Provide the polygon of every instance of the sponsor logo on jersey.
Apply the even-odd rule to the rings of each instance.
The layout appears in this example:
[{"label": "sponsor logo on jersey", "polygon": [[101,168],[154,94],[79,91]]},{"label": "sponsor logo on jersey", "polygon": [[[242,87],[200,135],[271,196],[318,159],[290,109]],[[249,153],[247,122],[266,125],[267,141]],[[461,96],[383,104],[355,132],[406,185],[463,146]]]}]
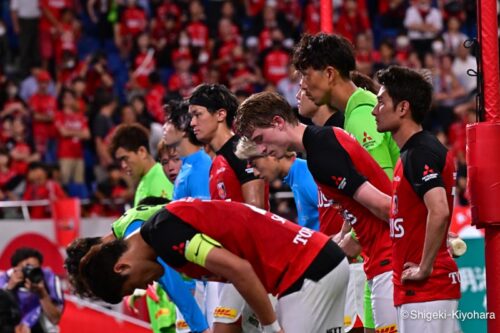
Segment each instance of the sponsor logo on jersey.
[{"label": "sponsor logo on jersey", "polygon": [[217,318],[224,318],[235,319],[237,316],[237,310],[235,309],[224,307],[216,307],[214,311],[214,317]]},{"label": "sponsor logo on jersey", "polygon": [[391,210],[391,214],[394,216],[398,214],[398,204],[399,200],[398,199],[398,195],[396,194],[394,194],[392,198]]},{"label": "sponsor logo on jersey", "polygon": [[245,169],[245,172],[248,174],[252,174],[254,173],[254,169],[250,163],[247,163],[247,165]]},{"label": "sponsor logo on jersey", "polygon": [[438,174],[434,172],[434,170],[427,165],[425,165],[424,168],[422,180],[425,182],[429,181],[430,180],[434,179],[438,177]]},{"label": "sponsor logo on jersey", "polygon": [[222,199],[224,200],[226,198],[227,194],[225,187],[225,186],[224,182],[220,181],[222,182],[218,182],[217,185],[218,196]]},{"label": "sponsor logo on jersey", "polygon": [[452,272],[448,274],[448,275],[451,280],[451,284],[456,284],[461,282],[460,272]]},{"label": "sponsor logo on jersey", "polygon": [[161,316],[168,316],[172,313],[171,312],[168,308],[161,308],[163,309],[159,309],[155,314],[155,319],[157,319]]},{"label": "sponsor logo on jersey", "polygon": [[328,208],[334,205],[335,203],[335,201],[333,199],[327,198],[325,194],[318,188],[318,207],[321,208]]},{"label": "sponsor logo on jersey", "polygon": [[375,144],[375,142],[372,138],[367,132],[363,132],[362,146],[366,149],[372,148]]},{"label": "sponsor logo on jersey", "polygon": [[327,329],[326,333],[342,333],[343,331],[342,327],[336,327],[328,329]]},{"label": "sponsor logo on jersey", "polygon": [[396,333],[398,332],[396,324],[392,324],[394,325],[389,325],[382,327],[379,328],[374,332],[379,333]]},{"label": "sponsor logo on jersey", "polygon": [[346,186],[347,182],[346,178],[339,176],[332,176],[331,178],[335,183],[338,189],[342,190]]},{"label": "sponsor logo on jersey", "polygon": [[215,173],[217,175],[222,173],[225,172],[226,168],[225,167],[221,167],[217,169]]},{"label": "sponsor logo on jersey", "polygon": [[172,248],[173,250],[177,252],[183,256],[184,256],[186,246],[185,242],[183,242],[177,245],[173,245]]}]

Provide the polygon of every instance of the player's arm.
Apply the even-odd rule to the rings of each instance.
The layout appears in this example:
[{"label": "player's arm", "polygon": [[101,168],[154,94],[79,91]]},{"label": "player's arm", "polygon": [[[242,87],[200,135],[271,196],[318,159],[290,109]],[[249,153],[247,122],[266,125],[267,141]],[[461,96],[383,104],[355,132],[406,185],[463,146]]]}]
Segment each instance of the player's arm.
[{"label": "player's arm", "polygon": [[422,258],[418,266],[414,263],[405,263],[405,270],[402,275],[402,280],[421,280],[427,278],[431,274],[435,259],[440,248],[447,233],[447,224],[450,215],[445,188],[441,187],[436,187],[426,192],[423,198],[424,203],[428,211],[426,226],[426,231]]},{"label": "player's arm", "polygon": [[277,319],[275,312],[269,300],[268,294],[266,290],[251,265],[248,261],[237,256],[222,247],[221,244],[208,236],[203,234],[196,234],[190,241],[186,249],[185,255],[187,260],[203,267],[218,276],[222,277],[231,282],[250,306],[254,310],[262,325],[269,325],[274,323]]},{"label": "player's arm", "polygon": [[260,179],[255,179],[242,184],[241,188],[243,197],[246,204],[250,204],[259,208],[266,209],[265,194],[265,181]]},{"label": "player's arm", "polygon": [[355,192],[353,198],[361,204],[376,216],[381,219],[385,221],[389,221],[389,214],[391,203],[391,197],[379,190],[369,182],[365,181]]}]

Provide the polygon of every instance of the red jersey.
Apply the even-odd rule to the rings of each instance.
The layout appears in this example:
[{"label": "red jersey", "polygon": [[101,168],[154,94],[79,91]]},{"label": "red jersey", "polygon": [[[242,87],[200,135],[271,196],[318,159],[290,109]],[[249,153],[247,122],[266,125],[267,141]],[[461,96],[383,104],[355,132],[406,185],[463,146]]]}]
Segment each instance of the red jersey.
[{"label": "red jersey", "polygon": [[333,236],[341,231],[344,221],[341,211],[341,205],[333,199],[328,197],[322,192],[320,187],[318,185],[318,208],[320,224],[320,232],[321,232],[329,236]]},{"label": "red jersey", "polygon": [[[353,199],[355,193],[362,184],[368,181],[380,191],[390,196],[391,190],[391,182],[385,173],[363,147],[348,133],[342,129],[334,127],[326,127],[308,126],[304,132],[303,143],[307,153],[307,164],[320,190],[326,197],[331,198],[341,206],[340,210],[344,220],[350,223],[356,234],[364,252],[368,257],[364,264],[364,268],[368,279],[385,272],[392,270],[391,259],[392,252],[389,234],[389,224],[373,215],[369,210]],[[320,219],[320,225],[326,222]]]},{"label": "red jersey", "polygon": [[195,47],[200,47],[198,48],[204,49],[208,46],[208,42],[209,34],[208,27],[204,23],[197,21],[199,22],[193,22],[189,23],[186,29],[191,41],[191,45]]},{"label": "red jersey", "polygon": [[[45,184],[41,185],[36,185],[29,183],[27,184],[26,189],[23,195],[23,200],[53,200],[66,197],[66,196],[60,185],[52,180],[48,180]],[[36,219],[47,218],[51,218],[51,212],[50,205],[46,206],[38,206],[30,207],[30,217]]]},{"label": "red jersey", "polygon": [[306,32],[313,35],[319,32],[320,32],[321,28],[320,24],[321,22],[319,1],[313,1],[306,5],[305,12],[305,32]]},{"label": "red jersey", "polygon": [[162,124],[165,120],[165,113],[163,107],[163,99],[166,94],[166,88],[161,84],[156,84],[151,87],[145,98],[148,112],[152,115],[155,121]]},{"label": "red jersey", "polygon": [[[29,101],[29,105],[33,112],[42,114],[47,115],[54,115],[57,107],[57,103],[56,98],[50,95],[37,93],[31,97]],[[55,135],[55,128],[53,123],[47,122],[42,122],[35,120],[33,122],[33,133],[36,141],[42,139],[53,138]]]},{"label": "red jersey", "polygon": [[145,12],[141,8],[137,7],[129,7],[124,10],[121,17],[120,22],[121,33],[124,35],[129,35],[135,37],[145,30],[147,24],[147,20]]},{"label": "red jersey", "polygon": [[4,187],[18,174],[11,168],[10,168],[5,171],[4,172],[0,171],[0,189],[2,189],[3,191]]},{"label": "red jersey", "polygon": [[[17,160],[13,158],[12,161],[11,165],[11,169],[16,173],[20,175],[24,175],[28,171],[28,167],[29,163],[27,161],[23,160]],[[29,155],[33,153],[33,151],[32,147],[28,144],[24,142],[15,142],[14,146],[12,147],[11,152],[14,153],[25,155]]]},{"label": "red jersey", "polygon": [[175,72],[170,78],[168,82],[168,90],[171,92],[178,92],[181,96],[185,98],[189,97],[196,86],[200,83],[200,79],[197,75],[190,72]]},{"label": "red jersey", "polygon": [[288,53],[289,52],[279,49],[270,52],[264,59],[264,64],[263,73],[265,78],[269,81],[275,85],[277,85],[279,81],[288,76],[288,66],[290,57]]},{"label": "red jersey", "polygon": [[453,195],[455,167],[452,156],[442,144],[430,133],[423,131],[412,136],[401,149],[401,156],[394,171],[392,203],[390,212],[391,222],[391,236],[393,243],[394,297],[395,307],[403,304],[460,298],[460,279],[457,266],[447,250],[447,236],[443,238],[429,278],[423,281],[401,283],[401,275],[403,271],[403,265],[407,262],[420,263],[422,256],[426,231],[428,211],[422,199],[426,192],[436,187],[444,187],[446,191],[450,215],[447,231],[451,221],[451,213],[453,209]]},{"label": "red jersey", "polygon": [[56,40],[56,55],[58,63],[61,59],[64,51],[70,52],[77,55],[77,50],[78,34],[73,23],[70,23],[62,23],[61,26],[62,32],[58,36]]},{"label": "red jersey", "polygon": [[[73,8],[73,0],[40,0],[40,8],[48,10],[54,17],[58,22],[60,19],[63,8]],[[50,31],[52,27],[52,23],[42,14],[40,21],[40,29],[46,32]]]},{"label": "red jersey", "polygon": [[[59,134],[58,143],[58,157],[60,158],[83,159],[83,144],[82,139],[74,137],[66,137]],[[69,130],[78,131],[84,130],[88,128],[88,124],[87,119],[84,114],[78,112],[69,114],[62,112],[57,112],[55,119],[55,124],[57,128],[63,127]]]},{"label": "red jersey", "polygon": [[290,222],[281,217],[249,205],[234,202],[218,201],[201,201],[197,199],[190,198],[166,205],[165,210],[158,213],[143,225],[140,232],[144,239],[168,265],[193,278],[200,278],[214,276],[202,267],[187,261],[184,256],[185,245],[198,233],[205,234],[220,243],[223,248],[248,261],[251,265],[262,283],[268,292],[277,295],[285,291],[300,278],[329,240],[327,236]]},{"label": "red jersey", "polygon": [[[210,170],[209,186],[211,199],[218,200],[223,200],[230,199],[237,202],[245,202],[241,186],[247,182],[258,179],[253,172],[253,168],[245,161],[238,159],[234,152],[234,148],[240,138],[235,135],[224,144],[219,151],[216,152],[216,156],[213,160]],[[268,198],[269,196],[268,187],[266,183],[266,196],[265,200],[266,204],[269,202]]]},{"label": "red jersey", "polygon": [[142,52],[138,54],[134,60],[134,73],[136,81],[139,87],[145,89],[149,87],[149,74],[155,70],[156,66],[156,61],[154,57],[154,51],[155,50],[151,49],[146,52]]}]

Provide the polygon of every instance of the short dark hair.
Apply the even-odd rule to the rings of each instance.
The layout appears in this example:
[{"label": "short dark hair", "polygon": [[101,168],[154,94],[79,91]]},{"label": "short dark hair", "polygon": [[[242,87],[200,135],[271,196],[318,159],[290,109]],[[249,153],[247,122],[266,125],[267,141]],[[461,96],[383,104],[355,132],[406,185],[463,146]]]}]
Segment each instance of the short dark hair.
[{"label": "short dark hair", "polygon": [[199,141],[194,133],[193,129],[190,124],[192,117],[189,111],[189,105],[187,101],[174,100],[170,100],[165,106],[166,117],[168,122],[172,123],[176,129],[185,132],[188,136],[189,141],[194,145],[202,147],[203,143]]},{"label": "short dark hair", "polygon": [[114,271],[115,264],[127,249],[127,243],[121,239],[102,244],[101,248],[88,256],[90,256],[86,261],[81,264],[80,273],[91,295],[112,304],[117,304],[123,299],[123,285],[128,277],[119,274]]},{"label": "short dark hair", "polygon": [[236,97],[226,86],[219,84],[202,84],[197,87],[192,94],[189,100],[189,105],[200,105],[206,107],[209,112],[213,114],[219,109],[223,109],[227,111],[226,122],[227,126],[231,129],[238,106],[238,101]]},{"label": "short dark hair", "polygon": [[396,105],[402,101],[409,101],[411,113],[412,118],[416,123],[421,124],[431,107],[433,90],[432,84],[420,73],[411,69],[398,66],[391,66],[388,68],[377,72],[377,78],[380,84],[384,86],[394,105]]},{"label": "short dark hair", "polygon": [[356,69],[354,49],[351,43],[345,38],[339,35],[320,33],[315,35],[304,34],[294,50],[293,57],[293,64],[297,70],[304,71],[311,67],[315,70],[322,70],[329,66],[334,67],[344,79],[349,79],[350,72]]},{"label": "short dark hair", "polygon": [[137,152],[141,146],[145,148],[149,154],[150,153],[149,144],[149,134],[147,130],[142,125],[136,124],[120,124],[116,129],[112,137],[111,142],[109,149],[112,156],[114,156],[119,147],[129,151]]},{"label": "short dark hair", "polygon": [[37,250],[33,248],[25,247],[23,247],[16,250],[11,257],[10,262],[11,260],[11,266],[14,267],[16,266],[22,261],[29,258],[36,258],[42,265],[43,261],[43,255]]},{"label": "short dark hair", "polygon": [[75,293],[82,296],[87,297],[92,297],[92,295],[87,289],[87,285],[84,280],[80,274],[80,265],[82,260],[88,253],[92,246],[97,245],[102,243],[101,237],[90,237],[88,238],[79,238],[74,241],[67,247],[66,251],[67,257],[66,257],[64,266],[68,274],[69,281],[73,288]]},{"label": "short dark hair", "polygon": [[0,333],[15,333],[15,327],[20,323],[21,319],[21,313],[18,302],[16,300],[14,295],[10,291],[6,290],[0,289]]},{"label": "short dark hair", "polygon": [[260,93],[254,94],[248,98],[239,106],[236,118],[235,125],[236,132],[240,135],[249,137],[256,128],[268,128],[272,126],[272,119],[276,116],[280,116],[286,121],[295,125],[298,124],[298,119],[289,103],[278,93],[265,91]]}]

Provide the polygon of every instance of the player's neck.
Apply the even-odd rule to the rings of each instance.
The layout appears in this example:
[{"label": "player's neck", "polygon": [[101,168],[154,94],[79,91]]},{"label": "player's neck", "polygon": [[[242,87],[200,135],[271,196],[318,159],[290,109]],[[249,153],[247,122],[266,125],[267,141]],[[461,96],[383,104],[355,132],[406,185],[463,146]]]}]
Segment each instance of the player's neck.
[{"label": "player's neck", "polygon": [[217,130],[217,132],[214,137],[210,142],[211,147],[215,152],[219,151],[222,147],[230,138],[234,136],[234,134],[227,126],[223,126],[221,125]]},{"label": "player's neck", "polygon": [[143,170],[144,170],[142,177],[143,177],[153,168],[156,163],[156,162],[151,155],[147,155],[149,156],[144,160],[144,166]]},{"label": "player's neck", "polygon": [[190,155],[199,151],[201,147],[198,146],[191,143],[188,138],[183,138],[177,148],[180,157],[185,157]]},{"label": "player's neck", "polygon": [[328,105],[322,105],[311,118],[312,123],[317,126],[324,126],[330,117],[334,114]]},{"label": "player's neck", "polygon": [[295,158],[291,158],[283,157],[283,158],[279,160],[280,170],[279,177],[282,179],[287,176],[293,163],[295,160]]},{"label": "player's neck", "polygon": [[287,128],[287,132],[288,136],[290,139],[290,144],[289,148],[294,151],[302,152],[306,151],[305,150],[302,139],[303,139],[304,132],[307,126],[301,123],[298,123],[298,125],[293,125],[289,124]]},{"label": "player's neck", "polygon": [[329,106],[336,109],[342,111],[340,112],[345,112],[346,107],[348,102],[350,98],[354,93],[358,87],[350,80],[339,80],[333,88],[332,86]]},{"label": "player's neck", "polygon": [[422,131],[423,129],[421,125],[416,123],[412,121],[408,121],[408,122],[399,127],[397,130],[392,132],[392,134],[393,138],[400,149],[402,148],[411,137],[417,133]]}]

